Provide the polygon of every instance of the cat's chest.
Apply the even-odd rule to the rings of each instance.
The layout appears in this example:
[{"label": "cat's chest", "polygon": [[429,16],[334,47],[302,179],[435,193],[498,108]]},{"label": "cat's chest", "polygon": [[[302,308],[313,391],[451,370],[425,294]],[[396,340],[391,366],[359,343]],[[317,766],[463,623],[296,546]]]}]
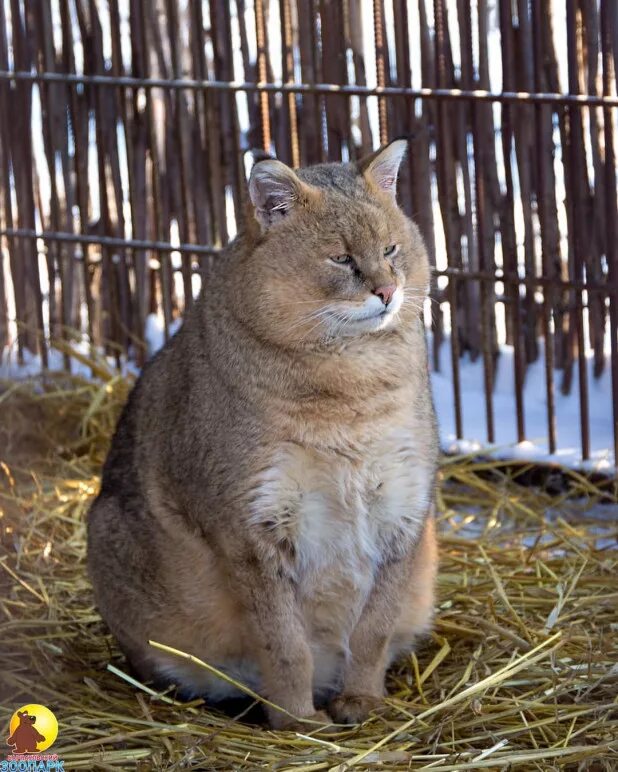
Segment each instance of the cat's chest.
[{"label": "cat's chest", "polygon": [[395,541],[414,537],[421,525],[429,503],[431,472],[418,459],[414,443],[405,432],[394,432],[392,437],[368,447],[334,451],[318,451],[293,444],[282,445],[273,456],[270,466],[261,476],[252,505],[252,521],[268,526],[275,539],[292,546],[293,564],[300,582],[313,583],[330,571],[346,576],[355,584],[355,575],[371,577],[372,571],[382,560]]}]

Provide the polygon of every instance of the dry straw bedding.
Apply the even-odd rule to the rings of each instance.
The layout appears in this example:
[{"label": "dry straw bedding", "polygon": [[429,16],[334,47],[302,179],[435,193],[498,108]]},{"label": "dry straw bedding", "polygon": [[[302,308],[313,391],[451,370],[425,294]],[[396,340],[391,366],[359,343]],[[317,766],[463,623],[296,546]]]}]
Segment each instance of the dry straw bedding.
[{"label": "dry straw bedding", "polygon": [[0,733],[17,707],[33,701],[49,706],[59,719],[60,735],[54,747],[68,769],[343,770],[618,769],[618,610],[617,489],[615,480],[590,481],[571,471],[553,476],[544,487],[520,484],[528,470],[466,457],[443,460],[438,497],[441,535],[441,566],[435,634],[416,654],[404,660],[389,674],[385,710],[360,726],[317,734],[309,724],[305,734],[272,731],[236,721],[195,702],[185,705],[131,680],[124,661],[96,612],[85,570],[85,514],[98,486],[98,475],[116,418],[130,386],[126,379],[93,362],[96,378],[88,381],[64,375],[0,385],[0,583]]}]

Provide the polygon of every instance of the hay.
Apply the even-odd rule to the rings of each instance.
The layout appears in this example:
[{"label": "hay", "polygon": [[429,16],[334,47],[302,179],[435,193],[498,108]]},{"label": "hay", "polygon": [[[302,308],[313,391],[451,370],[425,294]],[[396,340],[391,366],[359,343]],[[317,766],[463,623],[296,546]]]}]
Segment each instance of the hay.
[{"label": "hay", "polygon": [[617,490],[615,480],[592,481],[574,472],[552,473],[552,493],[518,483],[531,469],[473,457],[445,458],[441,470],[439,496],[441,546],[440,599],[434,636],[417,654],[404,660],[389,674],[386,710],[361,726],[317,734],[310,724],[305,733],[275,732],[241,723],[204,707],[199,700],[185,705],[130,678],[125,663],[95,611],[85,571],[85,514],[98,485],[98,475],[116,417],[130,385],[98,364],[96,382],[60,375],[0,386],[0,526],[3,548],[0,558],[0,664],[2,683],[1,727],[19,705],[34,701],[49,705],[60,721],[59,739],[53,748],[71,769],[339,770],[356,770],[615,769],[618,764],[618,595],[616,535]]}]

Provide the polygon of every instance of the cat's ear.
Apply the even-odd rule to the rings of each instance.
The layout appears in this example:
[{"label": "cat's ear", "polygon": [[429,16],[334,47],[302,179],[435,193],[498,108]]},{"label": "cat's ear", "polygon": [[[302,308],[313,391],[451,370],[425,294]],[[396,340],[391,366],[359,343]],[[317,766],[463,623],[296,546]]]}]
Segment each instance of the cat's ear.
[{"label": "cat's ear", "polygon": [[397,188],[397,179],[400,166],[407,149],[408,143],[406,139],[397,139],[358,162],[357,167],[359,171],[369,183],[395,196]]},{"label": "cat's ear", "polygon": [[258,162],[253,166],[249,181],[249,195],[255,211],[255,217],[263,228],[267,228],[288,215],[303,199],[304,186],[292,169],[276,159],[267,159]]}]

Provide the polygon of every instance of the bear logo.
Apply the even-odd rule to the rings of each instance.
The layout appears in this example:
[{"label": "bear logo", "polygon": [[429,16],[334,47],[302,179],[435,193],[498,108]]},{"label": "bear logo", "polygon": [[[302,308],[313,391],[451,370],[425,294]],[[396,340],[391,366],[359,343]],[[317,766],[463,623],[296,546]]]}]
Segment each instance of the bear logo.
[{"label": "bear logo", "polygon": [[35,729],[36,716],[28,714],[26,710],[18,711],[19,723],[7,740],[7,744],[13,747],[13,752],[17,754],[34,753],[38,752],[37,744],[45,742],[46,738],[39,732]]}]

